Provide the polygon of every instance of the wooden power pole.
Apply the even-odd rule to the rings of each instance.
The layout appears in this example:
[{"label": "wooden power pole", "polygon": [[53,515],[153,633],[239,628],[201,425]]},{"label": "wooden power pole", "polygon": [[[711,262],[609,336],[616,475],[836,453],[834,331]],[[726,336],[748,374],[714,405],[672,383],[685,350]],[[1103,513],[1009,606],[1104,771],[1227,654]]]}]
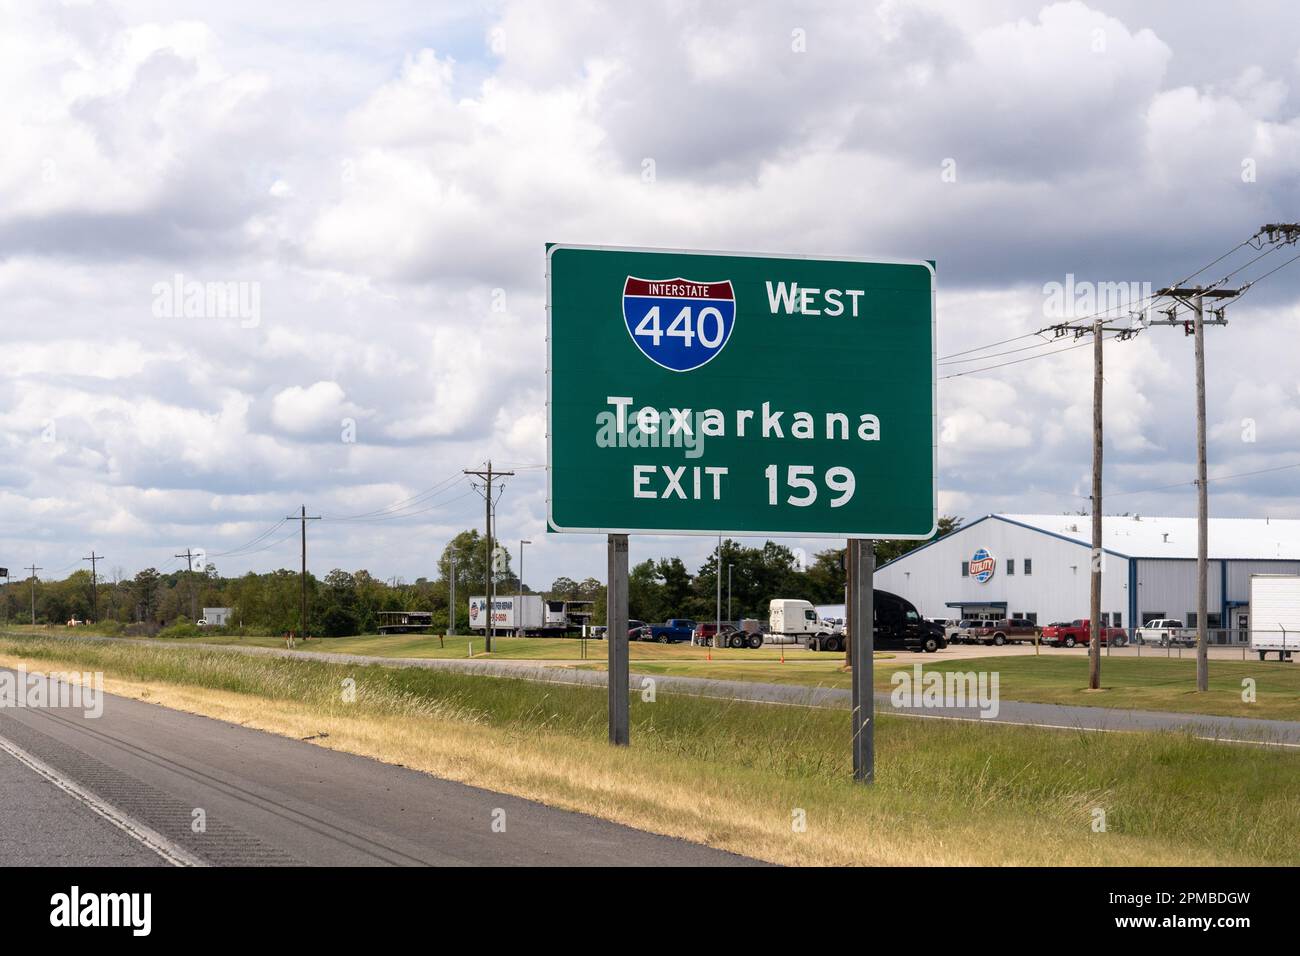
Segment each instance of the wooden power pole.
[{"label": "wooden power pole", "polygon": [[197,610],[196,591],[193,576],[193,565],[192,567],[193,554],[191,548],[187,548],[186,552],[182,554],[177,554],[173,556],[179,558],[184,557],[187,561],[187,579],[189,584],[191,609],[191,623],[197,622]]},{"label": "wooden power pole", "polygon": [[488,616],[485,625],[485,649],[488,653],[492,652],[493,625],[492,621],[493,605],[493,505],[492,488],[494,479],[513,476],[513,471],[494,471],[490,459],[485,470],[465,469],[463,473],[481,478],[486,482],[482,493],[485,501],[485,535],[486,541],[485,592]]},{"label": "wooden power pole", "polygon": [[1193,317],[1191,324],[1176,319],[1176,305],[1165,312],[1166,319],[1151,321],[1151,325],[1182,325],[1186,333],[1194,336],[1197,432],[1197,496],[1198,524],[1197,547],[1197,691],[1208,691],[1208,490],[1206,432],[1206,402],[1204,340],[1205,324],[1226,325],[1223,306],[1213,310],[1214,319],[1206,320],[1204,316],[1204,299],[1209,298],[1224,300],[1239,296],[1245,289],[1204,288],[1197,286],[1188,288],[1178,287],[1163,289],[1157,295],[1170,297],[1188,307]]},{"label": "wooden power pole", "polygon": [[93,622],[98,622],[97,587],[97,561],[103,559],[104,555],[97,555],[93,549],[91,555],[83,558],[82,560],[90,561],[92,565],[91,597]]},{"label": "wooden power pole", "polygon": [[44,568],[33,565],[27,568],[31,573],[31,624],[34,626],[36,622],[35,605],[36,601],[36,583],[37,581],[36,572]]},{"label": "wooden power pole", "polygon": [[300,622],[301,635],[305,640],[308,635],[308,608],[306,576],[307,572],[306,521],[311,520],[321,520],[321,516],[307,516],[305,506],[303,505],[299,516],[286,516],[286,520],[299,520],[301,524],[301,577]]},{"label": "wooden power pole", "polygon": [[1122,340],[1132,337],[1140,330],[1130,326],[1109,326],[1098,317],[1086,324],[1072,325],[1065,323],[1048,328],[1058,337],[1072,333],[1076,339],[1091,334],[1094,339],[1092,488],[1090,498],[1092,512],[1090,580],[1089,689],[1100,689],[1101,654],[1100,649],[1102,629],[1101,619],[1103,570],[1104,560],[1102,480],[1103,472],[1103,393],[1104,387],[1103,364],[1103,343],[1108,332]]}]

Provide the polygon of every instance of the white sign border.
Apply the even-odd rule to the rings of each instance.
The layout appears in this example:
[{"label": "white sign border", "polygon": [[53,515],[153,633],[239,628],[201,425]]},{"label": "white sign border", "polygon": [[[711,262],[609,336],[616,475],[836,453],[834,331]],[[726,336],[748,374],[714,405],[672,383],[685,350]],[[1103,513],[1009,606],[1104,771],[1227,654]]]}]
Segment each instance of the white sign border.
[{"label": "white sign border", "polygon": [[[548,530],[559,533],[716,536],[741,537],[837,539],[844,538],[867,538],[885,540],[929,540],[938,532],[938,434],[936,337],[937,333],[936,267],[926,260],[851,256],[837,256],[715,250],[552,243],[546,249],[546,378],[547,476],[546,517]],[[931,365],[932,529],[925,535],[907,535],[849,531],[836,533],[824,532],[729,530],[563,527],[554,522],[552,484],[553,479],[552,420],[553,397],[552,354],[552,279],[551,256],[561,250],[598,251],[827,261],[869,264],[922,266],[929,271],[931,290]]]}]

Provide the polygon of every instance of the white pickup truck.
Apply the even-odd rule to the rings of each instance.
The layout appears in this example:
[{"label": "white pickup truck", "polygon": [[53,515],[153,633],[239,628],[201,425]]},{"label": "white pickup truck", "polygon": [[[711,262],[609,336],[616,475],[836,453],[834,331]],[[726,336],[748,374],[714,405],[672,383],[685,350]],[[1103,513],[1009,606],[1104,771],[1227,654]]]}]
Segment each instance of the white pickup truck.
[{"label": "white pickup truck", "polygon": [[1173,646],[1194,646],[1196,642],[1195,632],[1189,633],[1182,621],[1174,619],[1155,619],[1138,628],[1136,634],[1136,643],[1157,645],[1162,647]]}]

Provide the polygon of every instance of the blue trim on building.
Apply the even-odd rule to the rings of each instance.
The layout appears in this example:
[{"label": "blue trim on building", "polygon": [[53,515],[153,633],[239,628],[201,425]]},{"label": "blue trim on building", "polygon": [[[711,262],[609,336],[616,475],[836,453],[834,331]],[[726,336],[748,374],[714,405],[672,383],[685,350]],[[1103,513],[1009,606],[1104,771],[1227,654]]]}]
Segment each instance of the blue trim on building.
[{"label": "blue trim on building", "polygon": [[1220,595],[1221,599],[1220,618],[1220,628],[1228,628],[1227,597],[1228,569],[1226,559],[1220,559]]},{"label": "blue trim on building", "polygon": [[[1091,551],[1091,544],[1056,532],[1049,531],[1040,527],[1013,520],[1001,515],[989,515],[1011,525],[1033,531],[1086,548]],[[1129,559],[1130,555],[1103,547],[1103,552],[1122,558]]]},{"label": "blue trim on building", "polygon": [[949,538],[966,531],[991,518],[996,517],[995,515],[986,515],[945,535],[936,538],[921,545],[890,561],[878,566],[875,570],[879,571],[890,566],[923,550]]},{"label": "blue trim on building", "polygon": [[1138,582],[1137,561],[1129,558],[1128,567],[1129,608],[1128,612],[1129,628],[1137,628],[1140,624],[1138,618],[1139,611],[1138,592]]}]

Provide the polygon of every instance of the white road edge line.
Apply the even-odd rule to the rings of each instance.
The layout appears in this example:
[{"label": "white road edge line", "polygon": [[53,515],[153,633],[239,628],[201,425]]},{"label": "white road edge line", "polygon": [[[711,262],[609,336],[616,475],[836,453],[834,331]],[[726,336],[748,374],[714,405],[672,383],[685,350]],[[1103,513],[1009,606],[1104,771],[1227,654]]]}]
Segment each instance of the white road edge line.
[{"label": "white road edge line", "polygon": [[79,800],[95,813],[106,820],[174,866],[206,866],[206,863],[156,831],[133,819],[60,773],[55,769],[0,735],[0,750],[8,754],[69,795]]}]

